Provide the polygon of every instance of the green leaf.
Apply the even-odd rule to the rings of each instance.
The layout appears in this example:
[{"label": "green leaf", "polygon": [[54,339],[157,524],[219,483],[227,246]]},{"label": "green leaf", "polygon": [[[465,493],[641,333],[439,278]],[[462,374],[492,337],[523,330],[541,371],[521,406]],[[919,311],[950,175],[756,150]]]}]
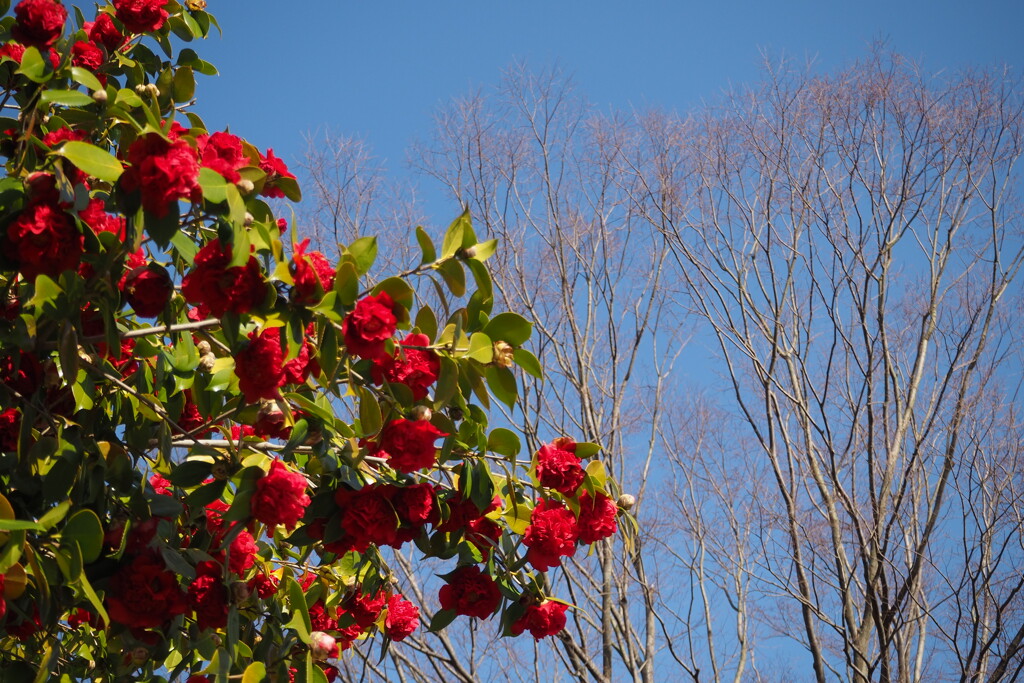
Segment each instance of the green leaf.
[{"label": "green leaf", "polygon": [[175,466],[168,476],[168,480],[176,486],[184,488],[190,488],[201,484],[205,479],[211,475],[212,467],[212,463],[204,460],[195,459],[193,460],[187,460]]},{"label": "green leaf", "polygon": [[284,593],[287,597],[290,612],[292,617],[285,627],[295,629],[303,643],[309,644],[312,630],[308,608],[300,585],[290,575],[283,579],[284,584]]},{"label": "green leaf", "polygon": [[178,253],[188,266],[192,266],[196,255],[198,254],[199,246],[185,233],[179,231],[174,234],[170,241],[171,245],[177,249]]},{"label": "green leaf", "polygon": [[531,352],[525,349],[515,349],[513,356],[515,363],[527,373],[538,379],[543,379],[543,370],[536,356]]},{"label": "green leaf", "polygon": [[471,246],[476,243],[476,236],[472,226],[468,209],[466,209],[449,227],[446,233],[443,241],[441,258],[448,258],[453,256],[461,249]]},{"label": "green leaf", "polygon": [[79,141],[68,141],[52,153],[66,158],[86,174],[111,183],[116,182],[123,172],[123,166],[119,160],[107,151],[91,144]]},{"label": "green leaf", "polygon": [[406,281],[397,277],[391,277],[381,282],[373,288],[372,293],[376,295],[383,291],[387,292],[394,302],[399,304],[407,311],[412,310],[414,299],[414,293],[412,289]]},{"label": "green leaf", "polygon": [[377,255],[378,249],[376,237],[362,237],[354,241],[347,249],[348,254],[354,259],[355,265],[359,274],[364,275],[369,271],[375,261]]},{"label": "green leaf", "polygon": [[71,71],[72,79],[92,91],[106,90],[96,76],[90,71],[84,68],[76,66],[72,66]]},{"label": "green leaf", "polygon": [[42,531],[42,525],[38,522],[24,520],[10,519],[0,519],[0,531],[32,530],[37,531]]},{"label": "green leaf", "polygon": [[603,449],[599,444],[587,442],[580,442],[576,443],[574,453],[581,459],[595,455]]},{"label": "green leaf", "polygon": [[266,676],[266,668],[264,663],[260,662],[253,662],[244,670],[242,677],[242,683],[262,683]]},{"label": "green leaf", "polygon": [[493,347],[492,340],[485,333],[477,332],[470,337],[469,349],[466,356],[483,364],[491,363],[493,359]]},{"label": "green leaf", "polygon": [[492,239],[472,246],[474,253],[472,258],[480,262],[484,262],[497,251],[498,239]]},{"label": "green leaf", "polygon": [[465,273],[461,263],[454,260],[447,260],[437,264],[436,269],[441,275],[453,296],[460,297],[465,295],[466,289]]},{"label": "green leaf", "polygon": [[492,318],[484,328],[484,332],[495,341],[504,341],[513,346],[520,346],[530,338],[533,324],[518,314],[510,312],[503,312]]},{"label": "green leaf", "polygon": [[417,226],[415,233],[418,242],[422,252],[421,265],[425,265],[436,261],[436,253],[435,248],[429,236],[422,227]]},{"label": "green leaf", "polygon": [[204,198],[208,201],[215,203],[219,203],[227,201],[227,189],[230,184],[223,176],[212,169],[207,167],[201,167],[198,176],[198,182],[202,190]]},{"label": "green leaf", "polygon": [[174,75],[172,92],[174,101],[179,103],[189,101],[194,96],[196,83],[192,67],[179,67]]},{"label": "green leaf", "polygon": [[45,513],[39,520],[40,530],[47,531],[55,526],[64,519],[71,504],[71,500],[65,500]]},{"label": "green leaf", "polygon": [[50,76],[47,72],[48,59],[44,59],[39,50],[35,47],[28,47],[23,54],[20,65],[16,73],[23,75],[33,82],[42,83],[49,80]]},{"label": "green leaf", "polygon": [[515,377],[507,368],[501,367],[491,366],[486,368],[486,377],[487,385],[493,395],[512,409],[518,397],[518,389]]},{"label": "green leaf", "polygon": [[45,304],[55,301],[63,292],[59,285],[47,275],[43,274],[37,274],[35,282],[34,294],[28,302],[28,306],[32,307],[38,310]]},{"label": "green leaf", "polygon": [[45,90],[40,97],[41,102],[55,104],[71,107],[79,107],[94,104],[94,101],[90,95],[76,90]]},{"label": "green leaf", "polygon": [[382,426],[382,415],[379,403],[371,391],[365,388],[359,388],[360,403],[359,408],[360,424],[363,437],[370,437],[378,433]]},{"label": "green leaf", "polygon": [[521,449],[521,442],[519,436],[510,430],[503,428],[496,428],[490,432],[488,436],[487,445],[487,450],[512,458],[518,455]]},{"label": "green leaf", "polygon": [[444,406],[455,396],[458,391],[458,379],[459,373],[457,364],[446,356],[441,356],[439,374],[434,393],[434,403],[435,409]]},{"label": "green leaf", "polygon": [[437,336],[437,319],[430,307],[423,305],[417,313],[414,324],[420,331],[432,340]]},{"label": "green leaf", "polygon": [[436,612],[431,620],[431,621],[428,631],[433,632],[438,632],[442,630],[453,622],[457,615],[457,613],[453,610],[440,609]]},{"label": "green leaf", "polygon": [[356,301],[359,291],[359,285],[358,274],[354,264],[349,261],[341,261],[336,271],[333,289],[337,294],[338,298],[343,305],[347,307],[352,306]]},{"label": "green leaf", "polygon": [[73,583],[77,581],[82,574],[83,567],[82,552],[77,542],[72,541],[71,543],[65,544],[60,547],[55,554],[55,558],[60,569],[69,583]]},{"label": "green leaf", "polygon": [[101,600],[91,585],[84,571],[78,578],[77,585],[86,596],[90,603],[100,616],[105,624],[110,624],[110,619]]},{"label": "green leaf", "polygon": [[599,488],[604,489],[607,483],[607,474],[603,463],[599,460],[593,460],[586,466],[586,474],[593,478]]},{"label": "green leaf", "polygon": [[81,550],[82,561],[86,564],[96,561],[102,553],[104,533],[99,517],[91,510],[83,507],[70,516],[61,533],[61,542],[68,541],[77,543]]}]

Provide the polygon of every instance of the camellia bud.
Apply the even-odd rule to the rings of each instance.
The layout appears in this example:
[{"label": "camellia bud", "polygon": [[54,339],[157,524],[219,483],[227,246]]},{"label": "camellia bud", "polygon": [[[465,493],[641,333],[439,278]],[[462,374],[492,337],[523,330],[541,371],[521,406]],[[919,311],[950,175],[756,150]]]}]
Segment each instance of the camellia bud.
[{"label": "camellia bud", "polygon": [[325,661],[334,654],[337,647],[335,638],[321,631],[314,631],[310,637],[310,646],[312,659],[315,661]]},{"label": "camellia bud", "polygon": [[186,0],[186,5],[190,11],[200,11],[206,8],[207,4],[206,0]]},{"label": "camellia bud", "polygon": [[617,500],[617,505],[620,509],[624,510],[628,510],[634,507],[636,503],[636,499],[633,495],[629,494],[621,494]]},{"label": "camellia bud", "polygon": [[211,353],[212,348],[209,342],[205,340],[201,340],[196,346],[197,349],[201,356]]},{"label": "camellia bud", "polygon": [[214,478],[219,481],[225,481],[231,477],[231,469],[228,464],[222,461],[216,461],[211,468],[211,473]]},{"label": "camellia bud", "polygon": [[419,421],[429,421],[432,417],[432,411],[430,407],[423,405],[414,406],[410,412],[412,419]]},{"label": "camellia bud", "polygon": [[98,103],[105,103],[108,99],[108,95],[106,90],[96,90],[91,95],[93,100]]},{"label": "camellia bud", "polygon": [[464,249],[460,250],[460,254],[463,259],[467,259],[474,258],[477,252],[475,246],[471,246]]},{"label": "camellia bud", "polygon": [[141,646],[136,646],[131,653],[131,661],[136,666],[141,666],[149,660],[150,652],[148,648]]},{"label": "camellia bud", "polygon": [[236,581],[231,584],[231,593],[233,601],[236,604],[244,603],[250,596],[251,592],[246,582],[242,581]]},{"label": "camellia bud", "polygon": [[246,212],[244,216],[244,227],[248,227],[252,225],[255,219],[252,213]]},{"label": "camellia bud", "polygon": [[[243,178],[236,183],[236,187],[239,189],[242,194],[250,194],[254,191],[255,187],[254,183],[251,180]],[[249,215],[248,213],[247,218],[248,220]]]},{"label": "camellia bud", "polygon": [[198,368],[205,372],[212,372],[214,366],[216,361],[216,356],[212,353],[205,353],[200,358],[199,364]]},{"label": "camellia bud", "polygon": [[514,365],[514,348],[506,342],[500,340],[493,343],[493,364],[502,367],[509,368]]}]

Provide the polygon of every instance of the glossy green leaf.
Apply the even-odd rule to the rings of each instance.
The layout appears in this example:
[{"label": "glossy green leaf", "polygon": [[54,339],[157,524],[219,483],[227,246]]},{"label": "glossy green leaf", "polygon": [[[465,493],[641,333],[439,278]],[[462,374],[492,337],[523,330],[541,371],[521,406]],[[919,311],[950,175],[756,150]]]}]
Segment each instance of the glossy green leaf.
[{"label": "glossy green leaf", "polygon": [[287,597],[289,610],[292,616],[286,627],[295,629],[303,643],[309,644],[312,630],[308,607],[301,587],[292,577],[288,576],[282,580],[284,592]]},{"label": "glossy green leaf", "polygon": [[363,437],[371,437],[379,432],[382,426],[382,415],[380,406],[376,398],[370,390],[364,388],[359,389],[360,400],[359,411],[361,431]]},{"label": "glossy green leaf", "polygon": [[66,158],[86,174],[111,183],[116,182],[123,172],[123,166],[119,160],[107,151],[91,144],[79,141],[68,141],[52,153]]},{"label": "glossy green leaf", "polygon": [[458,297],[464,296],[466,291],[466,284],[465,273],[461,263],[455,260],[441,261],[436,268],[441,275],[453,296]]},{"label": "glossy green leaf", "polygon": [[518,398],[518,389],[515,377],[507,368],[501,367],[491,366],[486,368],[486,375],[487,385],[494,397],[511,408],[515,403]]},{"label": "glossy green leaf", "polygon": [[102,524],[95,512],[87,508],[81,508],[70,516],[61,533],[62,542],[70,541],[77,543],[81,550],[82,561],[86,564],[96,561],[102,553],[104,532]]},{"label": "glossy green leaf", "polygon": [[414,301],[414,292],[408,283],[403,279],[396,277],[391,277],[383,281],[373,288],[373,292],[375,295],[383,291],[387,292],[394,302],[399,304],[407,311],[412,309]]},{"label": "glossy green leaf", "polygon": [[493,347],[492,340],[485,334],[477,332],[471,335],[467,356],[472,359],[483,364],[487,364],[493,361]]},{"label": "glossy green leaf", "polygon": [[418,225],[415,232],[417,241],[422,252],[421,265],[425,265],[436,261],[436,251],[432,241],[426,231]]},{"label": "glossy green leaf", "polygon": [[496,428],[490,432],[488,436],[487,445],[488,450],[512,458],[518,455],[521,449],[521,442],[519,436],[510,430],[503,428]]},{"label": "glossy green leaf", "polygon": [[360,275],[365,275],[370,269],[375,261],[377,255],[378,249],[376,237],[362,237],[356,240],[348,247],[347,252],[354,260],[357,270]]},{"label": "glossy green leaf", "polygon": [[492,318],[484,328],[484,332],[495,341],[504,341],[513,346],[520,346],[530,338],[533,324],[518,314],[510,312],[503,312]]},{"label": "glossy green leaf", "polygon": [[533,353],[525,349],[515,349],[513,356],[515,363],[527,373],[538,379],[543,379],[543,371],[539,361]]},{"label": "glossy green leaf", "polygon": [[587,442],[580,442],[576,444],[574,452],[579,458],[586,458],[595,455],[603,449],[599,444]]},{"label": "glossy green leaf", "polygon": [[433,632],[438,632],[442,630],[453,622],[457,615],[457,613],[453,610],[440,609],[436,612],[431,620],[428,631]]},{"label": "glossy green leaf", "polygon": [[415,327],[419,328],[421,332],[432,340],[436,339],[437,331],[437,320],[432,310],[429,306],[421,306],[416,316],[414,323]]},{"label": "glossy green leaf", "polygon": [[253,662],[244,670],[242,677],[242,683],[261,683],[265,680],[266,674],[266,667],[264,663],[260,662]]},{"label": "glossy green leaf", "polygon": [[205,200],[215,203],[219,203],[227,201],[227,189],[230,184],[221,174],[207,167],[201,167],[199,172],[198,181]]},{"label": "glossy green leaf", "polygon": [[40,97],[41,102],[72,107],[80,107],[94,104],[94,101],[90,95],[76,90],[65,90],[51,89],[43,92]]},{"label": "glossy green leaf", "polygon": [[30,80],[37,83],[42,83],[49,80],[53,73],[48,73],[47,68],[49,61],[43,57],[39,50],[35,47],[27,47],[23,55],[17,73],[21,74]]},{"label": "glossy green leaf", "polygon": [[471,258],[481,262],[485,261],[496,252],[498,241],[497,239],[491,239],[491,240],[473,245],[472,249],[473,255]]}]

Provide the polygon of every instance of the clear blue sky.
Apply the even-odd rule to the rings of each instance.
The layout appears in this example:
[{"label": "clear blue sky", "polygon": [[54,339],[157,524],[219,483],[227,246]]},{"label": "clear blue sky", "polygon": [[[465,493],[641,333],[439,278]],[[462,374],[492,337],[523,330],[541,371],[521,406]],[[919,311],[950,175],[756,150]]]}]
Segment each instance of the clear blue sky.
[{"label": "clear blue sky", "polygon": [[1020,0],[797,0],[713,2],[528,0],[476,2],[433,1],[357,2],[350,0],[208,0],[208,8],[219,20],[225,34],[195,46],[202,56],[220,68],[221,77],[201,79],[198,111],[215,130],[227,125],[260,148],[271,147],[290,163],[302,152],[304,134],[328,126],[337,133],[363,137],[394,172],[404,167],[404,149],[411,139],[429,133],[432,112],[445,100],[497,82],[502,69],[521,59],[538,69],[556,62],[573,75],[582,93],[604,109],[654,106],[685,111],[731,84],[756,80],[761,50],[813,58],[826,69],[865,55],[867,44],[882,37],[897,51],[921,60],[930,70],[1005,62],[1019,72],[1024,68],[1024,1]]}]

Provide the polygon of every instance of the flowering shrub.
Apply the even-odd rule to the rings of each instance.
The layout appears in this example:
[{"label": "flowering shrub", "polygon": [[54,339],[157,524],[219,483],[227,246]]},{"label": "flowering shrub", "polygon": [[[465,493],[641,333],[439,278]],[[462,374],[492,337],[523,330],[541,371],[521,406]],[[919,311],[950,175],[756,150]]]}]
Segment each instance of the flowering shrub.
[{"label": "flowering shrub", "polygon": [[[418,228],[422,261],[397,277],[371,275],[377,249],[374,237],[359,238],[334,265],[262,198],[300,200],[299,186],[284,161],[227,132],[209,131],[191,108],[196,75],[216,72],[190,48],[174,54],[174,45],[204,37],[215,23],[200,0],[114,0],[90,17],[49,0],[0,1],[0,86],[11,117],[0,120],[0,150],[7,168],[0,186],[0,584],[0,679],[153,680],[168,674],[172,680],[325,680],[331,661],[376,634],[386,648],[425,629],[440,631],[457,617],[492,619],[504,635],[550,636],[564,627],[568,605],[545,593],[544,571],[617,530],[616,485],[604,475],[596,445],[559,438],[525,460],[518,434],[487,422],[492,400],[512,407],[518,399],[518,370],[540,377],[537,359],[526,349],[532,324],[513,312],[493,312],[492,286],[485,264],[496,244],[477,240],[468,214],[455,219],[439,248]],[[405,598],[382,550],[410,543],[445,576],[439,595],[419,606]],[[416,302],[416,284],[434,277],[446,316]]]}]

